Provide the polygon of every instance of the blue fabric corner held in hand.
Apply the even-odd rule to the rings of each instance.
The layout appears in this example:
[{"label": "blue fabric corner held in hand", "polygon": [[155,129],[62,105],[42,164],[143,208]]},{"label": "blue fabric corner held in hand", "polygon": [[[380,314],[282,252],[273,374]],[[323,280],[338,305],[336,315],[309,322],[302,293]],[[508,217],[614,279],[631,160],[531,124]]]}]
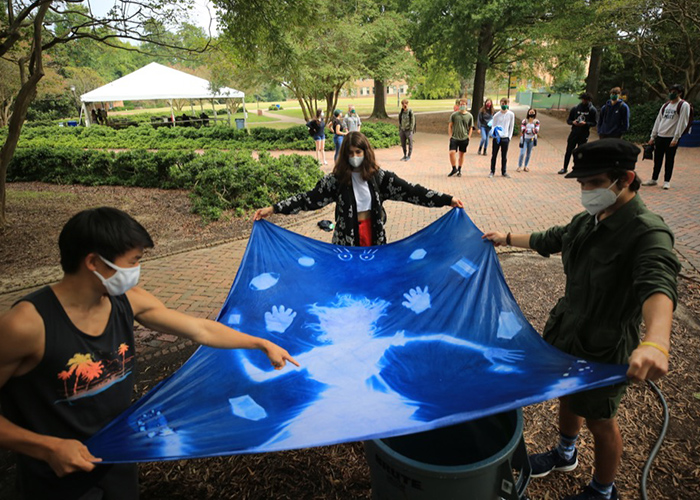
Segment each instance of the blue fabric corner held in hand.
[{"label": "blue fabric corner held in hand", "polygon": [[455,209],[409,238],[382,247],[340,247],[305,238],[265,221],[256,222],[238,273],[218,320],[240,331],[269,339],[285,348],[301,363],[300,369],[290,365],[276,372],[262,352],[200,348],[182,367],[87,442],[90,451],[108,463],[158,460],[271,451],[317,446],[418,432],[528,405],[578,391],[625,381],[626,366],[596,364],[568,356],[545,343],[525,318],[507,287],[495,252],[463,210]]}]

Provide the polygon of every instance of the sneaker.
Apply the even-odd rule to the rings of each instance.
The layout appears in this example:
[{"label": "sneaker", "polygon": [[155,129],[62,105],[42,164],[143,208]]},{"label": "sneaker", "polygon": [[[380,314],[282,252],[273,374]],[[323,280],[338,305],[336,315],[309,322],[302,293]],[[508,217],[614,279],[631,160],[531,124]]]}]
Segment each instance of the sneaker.
[{"label": "sneaker", "polygon": [[482,150],[483,149],[479,148],[477,154],[480,155],[482,154]]},{"label": "sneaker", "polygon": [[521,170],[521,167],[518,167],[516,170],[516,172],[521,172],[522,168]]},{"label": "sneaker", "polygon": [[651,179],[641,184],[644,186],[655,186],[658,184],[657,180],[653,179]]},{"label": "sneaker", "polygon": [[456,175],[457,177],[461,177],[462,175],[461,169],[458,169],[458,171]]},{"label": "sneaker", "polygon": [[593,488],[589,485],[584,488],[584,490],[578,494],[564,497],[563,500],[618,500],[619,498],[617,490],[614,484],[609,498],[605,496]]},{"label": "sneaker", "polygon": [[452,170],[448,175],[448,177],[450,177],[456,174],[458,170],[457,169],[454,165],[452,168]]},{"label": "sneaker", "polygon": [[411,156],[410,155],[406,157],[405,160],[405,161],[409,161],[411,160]]},{"label": "sneaker", "polygon": [[562,168],[559,172],[558,170],[558,174],[565,174],[567,173],[567,169]]},{"label": "sneaker", "polygon": [[503,172],[502,177],[506,178],[510,178],[511,177],[508,173],[504,173]]},{"label": "sneaker", "polygon": [[527,167],[525,167],[524,170],[524,172],[529,172],[529,168]]},{"label": "sneaker", "polygon": [[488,177],[491,178],[495,177],[494,176],[494,173],[492,172],[490,172]]},{"label": "sneaker", "polygon": [[664,182],[663,187],[664,190],[666,190],[670,189],[670,182]]},{"label": "sneaker", "polygon": [[405,154],[399,161],[406,161],[407,156],[406,158]]},{"label": "sneaker", "polygon": [[531,467],[531,478],[537,478],[546,476],[553,471],[559,471],[566,472],[574,470],[578,464],[577,456],[578,452],[576,448],[571,459],[567,460],[560,455],[556,448],[547,452],[528,456]]}]

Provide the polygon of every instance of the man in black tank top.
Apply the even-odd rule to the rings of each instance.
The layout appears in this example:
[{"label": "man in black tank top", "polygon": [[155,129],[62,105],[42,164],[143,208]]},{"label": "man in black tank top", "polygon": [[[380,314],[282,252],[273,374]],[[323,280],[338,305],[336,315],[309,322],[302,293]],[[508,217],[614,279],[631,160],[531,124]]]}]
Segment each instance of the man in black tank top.
[{"label": "man in black tank top", "polygon": [[238,348],[263,350],[277,370],[283,368],[287,361],[299,365],[284,349],[268,341],[247,335],[210,320],[194,318],[168,308],[151,294],[137,286],[143,250],[154,246],[147,231],[126,213],[113,208],[103,207],[78,213],[64,227],[58,240],[64,277],[60,282],[29,294],[0,316],[0,425],[0,446],[17,452],[17,484],[23,499],[138,499],[138,478],[136,464],[102,465],[82,443],[128,407],[131,402],[134,380],[134,320],[151,329],[181,336],[212,347],[229,349]]}]

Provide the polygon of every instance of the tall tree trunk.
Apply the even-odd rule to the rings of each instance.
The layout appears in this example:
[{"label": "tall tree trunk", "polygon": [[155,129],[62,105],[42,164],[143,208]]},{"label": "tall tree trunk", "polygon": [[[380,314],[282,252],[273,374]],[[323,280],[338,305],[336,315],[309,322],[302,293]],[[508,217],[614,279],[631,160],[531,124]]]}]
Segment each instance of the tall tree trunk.
[{"label": "tall tree trunk", "polygon": [[30,74],[28,79],[24,81],[15,101],[15,106],[11,117],[9,121],[7,137],[0,151],[0,228],[7,224],[6,213],[6,177],[9,164],[14,154],[26,116],[28,108],[36,95],[37,85],[44,75],[42,59],[42,28],[43,20],[51,3],[47,2],[40,6],[33,21],[34,27],[34,38],[32,44],[32,55],[30,61]]},{"label": "tall tree trunk", "polygon": [[589,68],[587,77],[586,78],[586,92],[590,93],[594,100],[595,101],[597,97],[600,74],[602,59],[602,47],[592,47],[591,51]]},{"label": "tall tree trunk", "polygon": [[370,118],[385,119],[389,117],[386,111],[386,94],[384,81],[375,79],[374,83],[375,83],[374,87],[375,91],[374,100],[374,107]]},{"label": "tall tree trunk", "polygon": [[493,47],[494,39],[493,29],[491,23],[482,24],[479,34],[478,47],[478,55],[475,69],[471,112],[475,120],[482,105],[484,100],[486,77],[487,70],[489,66],[489,54]]}]

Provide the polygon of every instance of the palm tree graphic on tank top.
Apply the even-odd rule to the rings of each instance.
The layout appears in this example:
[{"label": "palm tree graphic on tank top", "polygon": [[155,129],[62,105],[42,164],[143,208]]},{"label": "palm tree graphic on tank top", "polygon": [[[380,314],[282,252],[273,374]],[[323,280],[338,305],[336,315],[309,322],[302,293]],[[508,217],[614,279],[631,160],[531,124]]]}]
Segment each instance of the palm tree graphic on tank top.
[{"label": "palm tree graphic on tank top", "polygon": [[62,391],[58,390],[61,398],[56,403],[65,402],[69,403],[82,398],[93,396],[102,392],[113,385],[122,381],[131,373],[133,362],[133,355],[129,356],[130,345],[123,343],[118,346],[116,351],[108,354],[100,359],[95,359],[94,353],[76,353],[66,362],[66,368],[57,374],[57,378],[63,382]]}]

